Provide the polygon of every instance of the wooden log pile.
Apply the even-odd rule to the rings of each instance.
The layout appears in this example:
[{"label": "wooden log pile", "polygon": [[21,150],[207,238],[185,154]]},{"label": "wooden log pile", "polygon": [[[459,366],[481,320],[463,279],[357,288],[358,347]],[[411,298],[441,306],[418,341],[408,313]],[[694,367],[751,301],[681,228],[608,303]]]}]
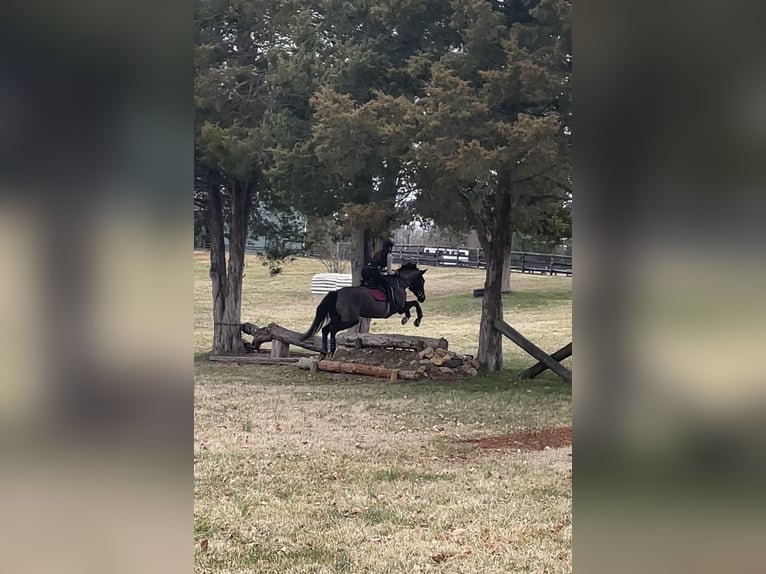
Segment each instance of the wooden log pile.
[{"label": "wooden log pile", "polygon": [[[471,356],[448,351],[448,341],[443,338],[435,338],[396,334],[345,334],[337,336],[338,347],[396,349],[406,351],[417,351],[420,363],[417,370],[394,369],[353,362],[318,360],[314,358],[302,358],[296,362],[299,368],[332,372],[366,375],[394,380],[400,379],[415,380],[428,377],[439,378],[453,374],[474,376],[478,371],[478,362]],[[258,350],[263,343],[270,342],[272,346],[271,364],[290,361],[289,346],[293,345],[317,352],[321,352],[321,337],[315,335],[302,342],[302,334],[272,323],[263,328],[251,323],[243,323],[241,330],[252,337],[252,342],[246,344],[250,350]]]},{"label": "wooden log pile", "polygon": [[409,370],[395,369],[352,362],[329,360],[319,360],[313,357],[302,358],[295,363],[298,368],[311,370],[312,374],[318,370],[330,372],[354,374],[384,378],[392,380],[402,379],[409,380],[418,380],[424,378],[444,378],[451,375],[475,376],[478,372],[478,362],[471,356],[450,352],[442,348],[433,349],[429,347],[418,353],[420,358],[417,370]]}]

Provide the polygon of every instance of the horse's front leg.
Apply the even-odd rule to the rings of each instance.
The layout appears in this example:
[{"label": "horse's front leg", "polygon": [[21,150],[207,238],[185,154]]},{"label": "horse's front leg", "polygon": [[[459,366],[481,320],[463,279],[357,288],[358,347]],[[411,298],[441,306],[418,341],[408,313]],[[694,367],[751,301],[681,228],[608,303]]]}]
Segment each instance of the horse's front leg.
[{"label": "horse's front leg", "polygon": [[415,307],[417,315],[415,322],[414,320],[414,326],[419,327],[423,317],[423,315],[421,307],[418,301],[412,301],[410,306]]},{"label": "horse's front leg", "polygon": [[405,325],[411,317],[409,310],[412,306],[408,303],[407,302],[400,312],[400,313],[405,315],[402,317],[401,322],[402,325]]},{"label": "horse's front leg", "polygon": [[422,319],[423,314],[420,306],[417,301],[408,301],[403,308],[405,316],[402,320],[403,326],[411,316],[410,309],[416,307],[417,317],[414,323],[415,326],[418,327]]}]

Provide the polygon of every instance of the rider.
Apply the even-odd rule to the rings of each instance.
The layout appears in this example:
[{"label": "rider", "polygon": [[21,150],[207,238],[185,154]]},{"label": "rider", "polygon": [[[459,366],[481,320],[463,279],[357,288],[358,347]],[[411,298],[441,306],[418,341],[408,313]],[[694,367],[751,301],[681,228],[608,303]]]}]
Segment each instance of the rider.
[{"label": "rider", "polygon": [[393,257],[391,253],[394,244],[391,239],[386,239],[383,243],[382,247],[373,254],[370,261],[362,270],[362,277],[363,281],[375,286],[382,288],[387,297],[393,312],[394,302],[393,287],[390,282],[385,279],[384,275],[389,276],[396,275],[392,268],[393,264]]}]

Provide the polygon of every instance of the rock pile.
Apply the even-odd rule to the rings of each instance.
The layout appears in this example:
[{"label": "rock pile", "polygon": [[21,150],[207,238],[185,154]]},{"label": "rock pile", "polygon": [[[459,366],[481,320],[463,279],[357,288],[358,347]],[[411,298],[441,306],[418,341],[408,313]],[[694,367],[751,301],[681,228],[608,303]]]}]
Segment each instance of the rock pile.
[{"label": "rock pile", "polygon": [[417,372],[426,377],[444,375],[465,374],[463,375],[473,376],[477,374],[479,365],[478,361],[471,356],[452,352],[442,348],[437,348],[427,347],[418,353],[419,359],[419,365]]}]

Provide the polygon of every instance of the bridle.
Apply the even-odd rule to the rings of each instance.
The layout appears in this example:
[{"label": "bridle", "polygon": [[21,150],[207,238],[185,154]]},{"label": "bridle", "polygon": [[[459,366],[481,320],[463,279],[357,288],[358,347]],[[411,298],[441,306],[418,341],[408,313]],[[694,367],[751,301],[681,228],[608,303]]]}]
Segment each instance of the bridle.
[{"label": "bridle", "polygon": [[[409,289],[416,297],[420,301],[422,296],[422,300],[425,300],[425,294],[423,288],[420,289],[420,293],[416,292],[413,286],[413,281],[406,279],[401,276],[401,272],[398,272],[396,276],[396,281],[398,286],[402,287],[400,280],[404,282],[404,290]],[[413,273],[420,273],[416,269]]]}]

